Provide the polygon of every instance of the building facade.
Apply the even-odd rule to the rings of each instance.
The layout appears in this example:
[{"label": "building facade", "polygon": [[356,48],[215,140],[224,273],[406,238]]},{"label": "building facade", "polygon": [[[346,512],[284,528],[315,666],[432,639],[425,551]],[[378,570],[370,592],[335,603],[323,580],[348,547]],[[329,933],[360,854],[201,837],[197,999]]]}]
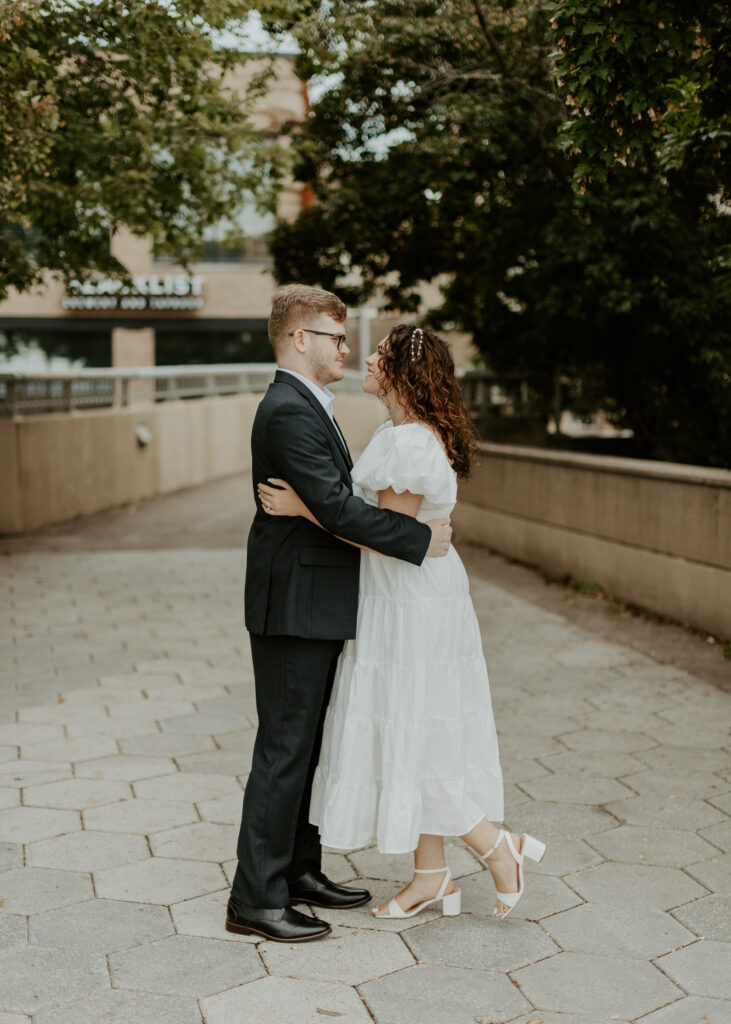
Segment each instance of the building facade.
[{"label": "building facade", "polygon": [[[205,258],[188,269],[156,254],[152,241],[121,230],[109,240],[112,251],[133,275],[134,288],[127,291],[117,279],[100,279],[68,289],[53,277],[39,290],[11,296],[0,304],[0,333],[12,333],[21,346],[36,345],[43,351],[83,351],[87,365],[129,367],[157,364],[271,361],[272,353],[267,338],[267,321],[275,284],[268,252],[268,237],[278,219],[294,219],[310,200],[309,188],[292,181],[280,193],[277,215],[262,216],[252,204],[244,209],[238,226],[246,241],[236,249],[225,243],[226,226],[218,224],[205,231]],[[275,77],[252,119],[260,128],[276,133],[285,122],[305,118],[308,107],[306,85],[294,74],[293,57],[282,54],[276,58]],[[393,324],[405,319],[418,322],[419,317],[380,312],[377,298],[367,310],[354,311],[347,324],[350,353],[345,366],[357,368]],[[474,351],[467,336],[448,331],[457,366],[469,367]],[[423,288],[424,309],[441,301],[436,281]],[[238,71],[242,88],[254,67],[253,63]]]}]

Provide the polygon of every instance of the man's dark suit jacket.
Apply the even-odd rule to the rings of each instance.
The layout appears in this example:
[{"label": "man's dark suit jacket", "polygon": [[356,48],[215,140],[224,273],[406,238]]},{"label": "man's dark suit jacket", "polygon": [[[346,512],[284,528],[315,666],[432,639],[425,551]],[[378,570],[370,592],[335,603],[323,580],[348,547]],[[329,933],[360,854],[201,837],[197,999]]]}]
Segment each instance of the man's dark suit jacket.
[{"label": "man's dark suit jacket", "polygon": [[[246,628],[255,635],[286,635],[313,638],[347,639],[355,636],[357,611],[360,550],[338,540],[333,534],[415,564],[422,563],[431,540],[430,528],[408,516],[372,507],[353,495],[350,476],[352,460],[328,414],[312,392],[293,375],[278,371],[256,413],[252,433],[252,473],[257,511],[248,537],[245,594]],[[272,517],[264,513],[256,493],[256,484],[272,477],[287,480],[325,529],[321,529],[302,517]]]}]

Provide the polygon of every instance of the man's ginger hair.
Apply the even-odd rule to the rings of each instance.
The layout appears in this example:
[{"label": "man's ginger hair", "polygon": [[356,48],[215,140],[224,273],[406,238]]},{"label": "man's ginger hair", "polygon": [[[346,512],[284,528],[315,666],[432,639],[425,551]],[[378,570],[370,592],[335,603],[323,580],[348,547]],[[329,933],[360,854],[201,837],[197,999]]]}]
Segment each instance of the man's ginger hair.
[{"label": "man's ginger hair", "polygon": [[347,317],[347,306],[334,294],[321,288],[298,284],[289,284],[277,288],[273,296],[271,313],[268,323],[268,333],[270,342],[277,358],[287,349],[288,331],[307,326],[307,316],[326,314],[342,324]]}]

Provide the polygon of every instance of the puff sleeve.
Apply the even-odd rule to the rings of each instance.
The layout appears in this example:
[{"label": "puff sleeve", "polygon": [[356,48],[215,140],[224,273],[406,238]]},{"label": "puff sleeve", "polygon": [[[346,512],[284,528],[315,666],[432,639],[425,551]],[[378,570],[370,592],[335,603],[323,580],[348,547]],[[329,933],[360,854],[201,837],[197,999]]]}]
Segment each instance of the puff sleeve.
[{"label": "puff sleeve", "polygon": [[409,492],[423,495],[426,502],[436,505],[451,504],[456,500],[456,475],[440,443],[429,428],[417,423],[398,425],[385,424],[377,430],[368,446],[354,468],[352,476],[353,482],[368,491],[377,492],[391,488],[397,493]]}]

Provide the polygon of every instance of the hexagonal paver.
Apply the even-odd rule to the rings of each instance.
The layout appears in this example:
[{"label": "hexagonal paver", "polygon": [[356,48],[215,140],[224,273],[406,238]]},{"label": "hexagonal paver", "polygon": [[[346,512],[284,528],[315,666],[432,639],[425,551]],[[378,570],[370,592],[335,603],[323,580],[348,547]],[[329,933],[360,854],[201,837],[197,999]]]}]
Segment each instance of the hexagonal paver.
[{"label": "hexagonal paver", "polygon": [[[137,718],[118,718],[109,717],[94,722],[94,731],[97,736],[118,739],[125,737],[148,734],[152,724],[149,720]],[[82,742],[89,732],[84,723],[72,723],[66,726],[66,730],[69,740]]]},{"label": "hexagonal paver", "polygon": [[105,898],[166,905],[221,889],[226,879],[217,864],[165,858],[151,858],[147,860],[93,873],[97,895]]},{"label": "hexagonal paver", "polygon": [[541,760],[551,772],[562,775],[616,778],[642,770],[644,764],[631,754],[612,751],[598,751],[582,753],[572,751],[549,756]]},{"label": "hexagonal paver", "polygon": [[719,728],[713,729],[707,727],[703,728],[687,729],[681,725],[669,725],[661,726],[652,734],[660,745],[685,745],[695,749],[707,749],[713,751],[722,749],[729,739],[728,731],[719,719]]},{"label": "hexagonal paver", "polygon": [[714,850],[710,845],[693,833],[685,830],[621,825],[607,832],[591,836],[590,843],[608,859],[620,862],[647,863],[663,866],[676,867],[684,867],[706,856],[713,856]]},{"label": "hexagonal paver", "polygon": [[728,755],[722,750],[707,750],[681,744],[659,746],[653,749],[640,752],[637,756],[639,760],[653,768],[681,771],[688,769],[692,765],[694,771],[718,772],[728,770]]},{"label": "hexagonal paver", "polygon": [[63,724],[75,722],[83,722],[89,724],[89,729],[93,731],[95,721],[106,717],[105,707],[84,705],[80,703],[67,704],[56,701],[55,703],[20,709],[18,713],[19,720],[23,722],[35,722],[45,724]]},{"label": "hexagonal paver", "polygon": [[0,871],[5,871],[23,865],[23,847],[21,843],[0,842]]},{"label": "hexagonal paver", "polygon": [[90,875],[84,873],[36,868],[19,868],[3,873],[0,877],[0,913],[12,913],[28,915],[66,906],[93,898],[93,892]]},{"label": "hexagonal paver", "polygon": [[19,759],[13,761],[0,764],[0,787],[12,789],[19,789],[36,784],[61,780],[71,777],[72,771],[70,763],[52,760]]},{"label": "hexagonal paver", "polygon": [[591,903],[555,915],[543,923],[546,930],[563,949],[579,952],[633,957],[639,959],[651,959],[673,950],[693,939],[692,934],[666,913],[641,907]]},{"label": "hexagonal paver", "polygon": [[289,947],[283,943],[268,943],[262,947],[262,957],[270,974],[313,980],[340,981],[353,986],[412,965],[415,961],[397,934],[356,931],[338,927],[332,934],[324,939]]},{"label": "hexagonal paver", "polygon": [[64,738],[46,742],[22,745],[21,751],[24,758],[33,758],[42,760],[63,762],[67,764],[88,759],[117,754],[117,745],[112,737],[105,735],[87,735],[82,738],[71,740]]},{"label": "hexagonal paver", "polygon": [[650,769],[621,777],[621,781],[641,795],[663,795],[675,797],[686,797],[702,799],[729,791],[729,784],[719,776],[712,773],[696,771],[677,771]]},{"label": "hexagonal paver", "polygon": [[119,742],[119,746],[123,754],[140,755],[155,757],[176,757],[215,749],[215,745],[210,736],[198,734],[168,733],[159,733],[155,732],[144,736],[121,738]]},{"label": "hexagonal paver", "polygon": [[516,809],[515,816],[516,820],[510,822],[511,830],[521,833],[526,831],[548,842],[550,836],[582,837],[605,831],[617,823],[614,817],[601,808],[577,804],[543,803],[534,802],[522,805]]},{"label": "hexagonal paver", "polygon": [[0,810],[3,810],[15,807],[20,805],[20,793],[18,789],[2,788],[0,790]]},{"label": "hexagonal paver", "polygon": [[709,802],[714,806],[720,809],[725,815],[731,815],[731,793],[727,792],[727,793],[719,795],[709,798]]},{"label": "hexagonal paver", "polygon": [[591,754],[593,751],[614,753],[616,752],[633,753],[657,746],[656,741],[653,737],[640,732],[619,732],[608,730],[586,728],[572,732],[563,733],[560,738],[562,743],[572,750]]},{"label": "hexagonal paver", "polygon": [[161,720],[160,724],[163,731],[191,733],[202,733],[206,735],[220,734],[250,728],[250,722],[245,715],[230,713],[199,712],[197,713],[171,717]]},{"label": "hexagonal paver", "polygon": [[50,839],[34,842],[28,846],[27,863],[31,866],[54,868],[89,872],[147,859],[150,855],[147,843],[143,836],[131,834],[118,834],[86,830]]},{"label": "hexagonal paver", "polygon": [[565,775],[554,775],[521,784],[522,788],[533,798],[540,801],[561,801],[589,805],[600,805],[632,796],[632,791],[614,779],[602,778],[593,778],[587,775],[576,777]]},{"label": "hexagonal paver", "polygon": [[547,776],[551,773],[537,760],[528,758],[522,759],[506,756],[501,745],[500,750],[504,780],[510,784],[514,784],[529,780]]},{"label": "hexagonal paver", "polygon": [[345,1024],[372,1024],[372,1019],[354,990],[342,984],[269,977],[205,998],[201,1003],[207,1024],[241,1024],[245,1021],[251,1022],[264,1021],[278,1022],[295,1021],[299,1024],[320,1024],[328,1017],[336,1017]]},{"label": "hexagonal paver", "polygon": [[[156,658],[135,663],[134,668],[137,673],[161,673],[177,675],[184,670],[193,673],[193,678],[210,672],[210,667],[205,660],[193,657],[191,658]],[[144,686],[142,680],[139,685]]]},{"label": "hexagonal paver", "polygon": [[228,796],[197,802],[197,807],[201,817],[204,821],[208,821],[218,824],[240,825],[242,815],[243,793],[239,793]]},{"label": "hexagonal paver", "polygon": [[114,986],[164,994],[192,996],[200,998],[264,976],[260,960],[253,945],[239,944],[199,937],[175,935],[136,948],[112,954],[109,959]]},{"label": "hexagonal paver", "polygon": [[546,854],[540,863],[529,862],[528,871],[561,876],[571,872],[602,862],[603,858],[584,840],[573,838],[553,836],[547,844]]},{"label": "hexagonal paver", "polygon": [[692,945],[669,954],[659,959],[658,964],[666,974],[684,988],[689,994],[731,1000],[731,972],[728,967],[731,962],[731,945],[711,940],[701,940]]},{"label": "hexagonal paver", "polygon": [[642,1018],[641,1024],[728,1024],[729,1018],[729,1005],[727,1001],[710,999],[695,996],[691,996],[680,1000],[649,1015]]},{"label": "hexagonal paver", "polygon": [[715,825],[701,831],[700,835],[721,850],[727,852],[731,851],[731,819]]},{"label": "hexagonal paver", "polygon": [[414,1024],[418,1021],[433,1024],[474,1024],[477,1019],[501,1024],[530,1008],[528,1002],[504,975],[489,970],[471,970],[431,965],[418,965],[367,983],[360,987],[360,992],[378,1024]]},{"label": "hexagonal paver", "polygon": [[86,952],[53,950],[30,946],[0,954],[0,971],[3,977],[2,988],[3,1005],[5,1009],[35,1014],[44,1008],[70,1002],[95,992],[109,988],[109,975],[104,957]]},{"label": "hexagonal paver", "polygon": [[116,720],[130,719],[156,721],[176,715],[186,715],[194,712],[193,704],[181,696],[159,695],[152,696],[117,704],[110,707],[109,717]]},{"label": "hexagonal paver", "polygon": [[111,780],[120,780],[126,782],[133,782],[175,772],[176,768],[171,758],[161,757],[147,757],[122,754],[108,757],[89,760],[79,764],[76,769],[76,775],[80,778]]},{"label": "hexagonal paver", "polygon": [[403,938],[419,963],[441,964],[446,966],[493,970],[506,973],[559,952],[558,948],[535,923],[524,920],[515,920],[507,929],[502,922],[466,914],[456,918],[442,918],[404,932]]},{"label": "hexagonal paver", "polygon": [[89,829],[112,832],[149,834],[172,827],[187,824],[198,820],[193,804],[189,803],[134,799],[111,805],[90,809],[83,812],[84,826]]},{"label": "hexagonal paver", "polygon": [[514,979],[529,999],[537,1006],[552,1010],[587,1014],[593,1017],[633,1019],[661,1006],[683,994],[650,964],[622,957],[597,956],[566,952],[541,962],[525,967],[514,973]]},{"label": "hexagonal paver", "polygon": [[634,710],[615,709],[600,710],[594,709],[580,711],[571,716],[572,720],[585,728],[618,732],[631,731],[652,736],[655,729],[665,724],[662,719],[653,713]]},{"label": "hexagonal paver", "polygon": [[173,775],[169,775],[134,783],[136,797],[146,799],[153,799],[174,802],[179,801],[196,802],[218,797],[242,793],[240,785],[235,779],[228,775],[183,772]]},{"label": "hexagonal paver", "polygon": [[322,871],[329,879],[340,884],[346,883],[357,878],[358,874],[352,866],[345,855],[325,850],[322,855]]},{"label": "hexagonal paver", "polygon": [[632,865],[605,863],[570,876],[570,883],[588,902],[629,904],[661,910],[667,910],[706,895],[706,891],[681,871],[676,869],[651,865]]},{"label": "hexagonal paver", "polygon": [[731,897],[719,895],[711,895],[677,908],[673,912],[673,916],[702,938],[731,943]]},{"label": "hexagonal paver", "polygon": [[251,758],[235,750],[218,750],[198,754],[188,755],[177,760],[181,772],[239,775],[250,770]]},{"label": "hexagonal paver", "polygon": [[216,744],[222,749],[237,752],[243,760],[250,759],[254,746],[257,731],[254,727],[216,735],[214,737]]},{"label": "hexagonal paver", "polygon": [[169,908],[174,922],[176,930],[179,934],[193,935],[232,941],[255,943],[261,941],[261,937],[240,935],[225,931],[226,910],[231,888],[227,887],[218,891],[178,903]]},{"label": "hexagonal paver", "polygon": [[641,662],[648,660],[643,655],[619,644],[611,643],[593,639],[581,640],[577,640],[564,650],[554,655],[555,659],[562,665],[568,668],[576,667],[589,669],[594,668],[603,669],[609,666],[613,667],[629,665],[636,661]]},{"label": "hexagonal paver", "polygon": [[202,861],[221,862],[235,856],[239,829],[235,826],[202,822],[156,833],[149,842],[154,856],[179,858]]},{"label": "hexagonal paver", "polygon": [[[356,851],[348,856],[360,875],[370,878],[381,879],[404,883],[412,879],[414,862],[412,854],[382,854],[374,846],[364,850]],[[472,854],[462,845],[446,844],[446,857],[453,875],[456,878],[482,870],[482,866]]]},{"label": "hexagonal paver", "polygon": [[711,891],[723,895],[731,895],[731,852],[722,856],[691,865],[687,869],[689,874]]},{"label": "hexagonal paver", "polygon": [[34,1015],[34,1024],[201,1024],[201,1015],[195,1000],[123,990],[111,990],[102,994]]},{"label": "hexagonal paver", "polygon": [[530,743],[526,743],[525,737],[518,734],[500,734],[498,729],[500,754],[509,758],[532,761],[537,758],[541,758],[564,752],[565,748],[555,739],[550,737],[531,737]]},{"label": "hexagonal paver", "polygon": [[0,743],[13,746],[50,741],[63,738],[63,727],[59,725],[52,725],[29,723],[9,723],[0,725]]},{"label": "hexagonal paver", "polygon": [[651,826],[686,829],[693,831],[723,820],[724,815],[705,801],[682,798],[655,796],[637,796],[606,805],[607,809],[625,823],[646,827]]},{"label": "hexagonal paver", "polygon": [[26,945],[28,928],[25,917],[8,914],[0,915],[0,951]]},{"label": "hexagonal paver", "polygon": [[48,947],[89,949],[104,954],[170,935],[174,931],[169,916],[164,907],[100,899],[96,899],[70,907],[30,917],[30,942],[35,945]]},{"label": "hexagonal paver", "polygon": [[[509,1024],[534,1024],[538,1021],[542,1024],[599,1024],[597,1018],[583,1015],[567,1014],[556,1014],[542,1010],[538,1011],[534,1010],[526,1014],[512,1020]],[[619,1017],[615,1016],[610,1019],[615,1024],[623,1024]],[[481,1020],[485,1020],[488,1018],[477,1018]],[[604,1024],[603,1020],[600,1024]]]},{"label": "hexagonal paver", "polygon": [[[512,912],[511,917],[537,920],[580,904],[582,900],[564,881],[552,875],[532,873],[528,867],[525,874],[525,892],[518,905]],[[462,891],[462,903],[463,909],[475,914],[492,916],[496,901],[495,888],[488,870],[478,875],[474,875],[461,880],[459,886]]]}]

